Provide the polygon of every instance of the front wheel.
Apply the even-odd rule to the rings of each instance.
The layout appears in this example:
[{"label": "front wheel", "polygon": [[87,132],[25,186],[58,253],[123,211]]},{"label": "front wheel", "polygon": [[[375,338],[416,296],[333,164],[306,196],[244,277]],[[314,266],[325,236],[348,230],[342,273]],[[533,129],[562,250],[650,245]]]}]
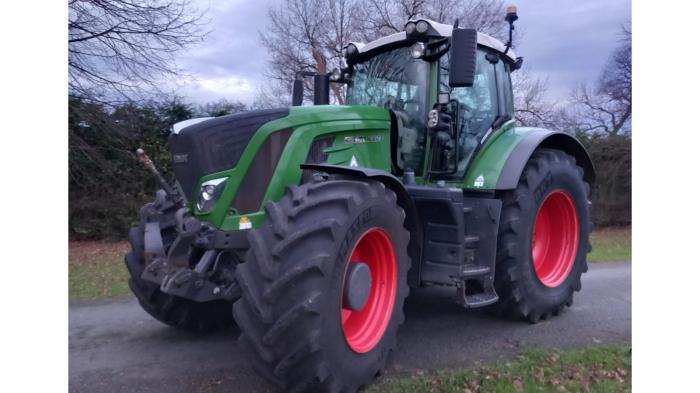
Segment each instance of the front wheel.
[{"label": "front wheel", "polygon": [[498,313],[526,319],[534,323],[560,313],[564,307],[572,305],[574,292],[581,290],[581,276],[587,269],[586,255],[590,250],[589,235],[591,226],[588,196],[590,186],[583,180],[583,169],[577,166],[574,157],[558,150],[538,149],[529,160],[523,171],[517,188],[502,195],[503,207],[499,231],[495,286],[501,300],[493,307]]},{"label": "front wheel", "polygon": [[234,316],[242,332],[240,342],[251,351],[254,368],[286,391],[354,392],[372,379],[385,365],[388,355],[395,348],[397,329],[404,319],[403,309],[404,299],[408,295],[407,272],[410,264],[407,252],[409,234],[403,226],[404,212],[397,204],[395,194],[381,183],[340,178],[289,187],[281,201],[267,204],[267,225],[249,234],[250,248],[245,262],[238,267],[236,274],[243,296],[233,305]]}]

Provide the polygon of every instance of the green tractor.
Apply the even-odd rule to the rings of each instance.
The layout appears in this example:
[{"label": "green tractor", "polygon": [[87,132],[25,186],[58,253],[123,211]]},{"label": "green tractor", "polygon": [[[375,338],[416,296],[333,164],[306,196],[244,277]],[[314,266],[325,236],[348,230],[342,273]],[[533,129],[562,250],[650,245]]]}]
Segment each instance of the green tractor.
[{"label": "green tractor", "polygon": [[[510,41],[506,44],[474,30],[419,19],[407,22],[405,30],[366,44],[351,43],[345,47],[347,68],[314,77],[314,106],[301,106],[303,91],[301,78],[294,83],[292,108],[260,110],[214,118],[189,120],[175,125],[169,140],[177,183],[173,187],[162,179],[155,200],[141,208],[139,225],[130,230],[131,252],[126,256],[131,288],[145,311],[166,324],[193,330],[208,330],[237,324],[241,331],[240,342],[251,354],[251,363],[264,376],[287,391],[353,392],[370,382],[382,370],[397,341],[397,332],[404,319],[403,305],[410,289],[437,285],[455,288],[455,300],[467,309],[488,307],[497,314],[537,322],[557,314],[572,304],[574,292],[580,290],[590,244],[590,189],[595,176],[591,160],[579,141],[566,133],[515,125],[510,73],[520,68],[523,59],[515,56]],[[329,83],[344,83],[347,105],[329,105]],[[507,16],[511,32],[517,15],[511,7]],[[141,150],[139,157],[158,175],[153,164]]]}]

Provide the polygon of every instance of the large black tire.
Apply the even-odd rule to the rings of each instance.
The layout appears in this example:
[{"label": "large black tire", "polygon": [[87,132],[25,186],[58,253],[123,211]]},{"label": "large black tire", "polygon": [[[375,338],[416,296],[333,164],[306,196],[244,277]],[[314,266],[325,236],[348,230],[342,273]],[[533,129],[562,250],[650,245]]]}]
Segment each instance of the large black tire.
[{"label": "large black tire", "polygon": [[[252,364],[257,371],[286,391],[354,392],[374,378],[383,368],[391,351],[395,348],[397,329],[404,322],[403,304],[409,290],[406,280],[410,262],[407,250],[410,235],[403,225],[405,213],[397,204],[396,195],[379,182],[335,178],[325,181],[317,177],[315,181],[298,186],[290,186],[279,202],[266,204],[267,224],[249,235],[250,247],[245,263],[238,266],[236,274],[243,296],[233,304],[234,316],[242,332],[239,341],[252,355]],[[398,283],[392,312],[387,327],[378,343],[366,353],[355,353],[345,338],[341,318],[341,293],[346,266],[358,240],[375,227],[387,233],[395,251]]]},{"label": "large black tire", "polygon": [[[537,149],[529,160],[524,169],[516,189],[505,193],[501,197],[503,204],[499,232],[495,282],[495,288],[501,300],[492,308],[497,314],[518,318],[523,318],[533,323],[548,319],[553,315],[558,315],[564,307],[572,305],[574,292],[581,290],[581,276],[587,269],[586,254],[591,250],[589,236],[591,227],[590,218],[589,185],[584,181],[582,168],[576,165],[575,158],[559,150]],[[578,224],[571,225],[578,228],[578,243],[571,253],[575,256],[568,275],[561,274],[555,285],[545,285],[538,275],[533,260],[533,232],[538,212],[549,195],[562,191],[567,194],[573,202],[578,218]]]},{"label": "large black tire", "polygon": [[[125,257],[125,262],[130,275],[129,286],[144,310],[156,319],[168,325],[190,331],[202,332],[216,330],[232,326],[234,322],[231,312],[231,302],[220,300],[210,302],[200,303],[161,292],[157,284],[142,280],[141,275],[145,266],[144,257],[144,234],[145,222],[142,221],[139,225],[132,227],[129,233],[130,251]],[[171,224],[161,228],[164,245],[166,252],[174,240],[176,235],[174,226]],[[175,214],[174,207],[163,214]]]}]

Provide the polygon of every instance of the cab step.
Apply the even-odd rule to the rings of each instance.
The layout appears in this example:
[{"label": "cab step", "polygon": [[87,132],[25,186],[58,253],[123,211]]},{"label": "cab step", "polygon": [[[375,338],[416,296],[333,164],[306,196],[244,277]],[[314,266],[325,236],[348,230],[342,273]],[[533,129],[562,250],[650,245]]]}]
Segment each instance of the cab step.
[{"label": "cab step", "polygon": [[477,249],[479,245],[480,237],[478,236],[473,235],[469,235],[464,237],[464,239],[463,243],[465,248],[468,249]]},{"label": "cab step", "polygon": [[490,293],[482,293],[470,295],[465,296],[463,305],[467,308],[475,308],[484,307],[493,304],[497,302],[499,298],[495,291]]},{"label": "cab step", "polygon": [[462,266],[460,274],[461,278],[466,279],[486,276],[490,274],[491,270],[489,266],[476,265],[472,264],[466,264]]}]

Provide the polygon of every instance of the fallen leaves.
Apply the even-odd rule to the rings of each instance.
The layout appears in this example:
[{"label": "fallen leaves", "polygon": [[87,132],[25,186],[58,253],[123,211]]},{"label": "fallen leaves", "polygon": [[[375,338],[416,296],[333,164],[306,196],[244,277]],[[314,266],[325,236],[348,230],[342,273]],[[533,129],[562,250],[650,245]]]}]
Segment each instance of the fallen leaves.
[{"label": "fallen leaves", "polygon": [[519,378],[521,377],[517,377],[513,379],[512,384],[515,390],[519,392],[522,391],[523,391],[524,387],[523,381]]},{"label": "fallen leaves", "polygon": [[459,371],[434,371],[416,370],[409,383],[393,389],[391,385],[383,384],[379,389],[370,388],[368,393],[504,393],[534,392],[555,393],[592,393],[601,391],[626,393],[631,391],[631,361],[629,347],[617,345],[610,345],[581,350],[546,352],[542,351],[526,352],[512,360],[492,365],[484,365],[480,364],[473,368]]}]

